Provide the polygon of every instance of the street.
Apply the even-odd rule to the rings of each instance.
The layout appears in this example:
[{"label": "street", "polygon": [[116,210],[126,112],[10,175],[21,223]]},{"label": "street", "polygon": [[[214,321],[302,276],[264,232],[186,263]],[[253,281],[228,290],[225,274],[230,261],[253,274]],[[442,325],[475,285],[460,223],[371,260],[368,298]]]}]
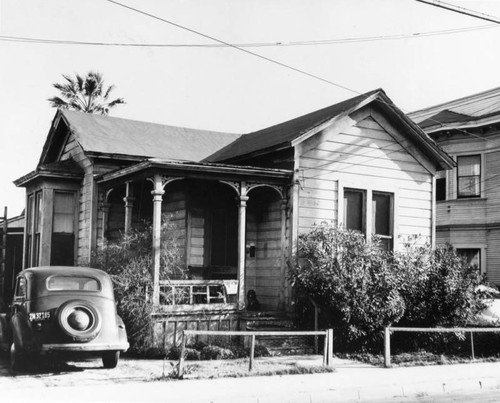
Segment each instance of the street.
[{"label": "street", "polygon": [[218,402],[261,403],[284,402],[380,402],[435,401],[439,402],[466,401],[500,401],[500,363],[477,363],[454,365],[396,368],[386,369],[344,360],[337,360],[336,372],[321,374],[187,380],[176,380],[162,379],[163,360],[147,360],[123,359],[116,370],[102,370],[100,360],[64,364],[56,371],[34,372],[18,374],[9,370],[6,358],[2,357],[0,361],[0,379],[1,401],[12,402],[68,401],[73,402]]}]

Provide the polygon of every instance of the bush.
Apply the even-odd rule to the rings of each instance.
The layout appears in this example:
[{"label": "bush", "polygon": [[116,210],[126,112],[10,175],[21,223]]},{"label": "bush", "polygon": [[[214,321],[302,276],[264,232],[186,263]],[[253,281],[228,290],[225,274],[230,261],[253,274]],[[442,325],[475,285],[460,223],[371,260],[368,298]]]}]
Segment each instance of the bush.
[{"label": "bush", "polygon": [[200,356],[202,360],[211,360],[230,359],[235,358],[233,352],[229,349],[211,345],[202,348]]},{"label": "bush", "polygon": [[299,264],[290,270],[291,283],[307,295],[312,297],[327,313],[325,326],[335,327],[338,341],[353,346],[361,346],[369,344],[379,337],[378,330],[398,320],[404,312],[404,302],[397,290],[399,284],[385,253],[380,250],[378,239],[374,238],[372,242],[366,242],[362,234],[323,223],[299,238]]},{"label": "bush", "polygon": [[[122,235],[119,241],[105,244],[92,258],[91,266],[102,270],[108,273],[113,281],[118,314],[122,317],[127,330],[131,353],[147,356],[152,349],[159,349],[154,345],[153,334],[153,320],[151,315],[153,310],[152,296],[153,286],[153,280],[151,274],[153,265],[152,250],[152,225],[146,225],[143,229],[130,231],[130,233]],[[177,230],[165,215],[162,219],[160,279],[183,278],[185,273],[182,256],[177,245]]]},{"label": "bush", "polygon": [[403,325],[428,327],[441,326],[464,326],[485,306],[475,289],[484,281],[477,268],[468,265],[466,261],[456,253],[455,249],[450,245],[433,250],[429,245],[418,246],[407,241],[404,252],[394,252],[394,263],[397,269],[404,274],[401,279],[399,290],[406,304],[406,308],[403,317],[398,324]]},{"label": "bush", "polygon": [[[351,348],[379,346],[383,327],[393,324],[428,327],[439,326],[462,326],[484,307],[475,289],[483,280],[476,268],[469,267],[451,246],[434,250],[428,245],[418,245],[414,236],[405,243],[406,251],[390,254],[381,250],[379,240],[375,237],[368,243],[362,234],[324,223],[313,228],[310,232],[299,237],[299,264],[290,267],[290,280],[298,291],[298,296],[311,297],[322,309],[323,326],[335,328],[335,344]],[[312,313],[303,302],[297,305],[302,312]]]}]

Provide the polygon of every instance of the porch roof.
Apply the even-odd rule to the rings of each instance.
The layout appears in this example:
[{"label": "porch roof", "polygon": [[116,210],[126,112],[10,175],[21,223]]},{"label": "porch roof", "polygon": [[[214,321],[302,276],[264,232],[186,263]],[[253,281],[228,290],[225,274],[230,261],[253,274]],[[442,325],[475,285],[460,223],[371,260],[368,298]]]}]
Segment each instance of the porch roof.
[{"label": "porch roof", "polygon": [[254,182],[262,182],[272,184],[279,184],[283,185],[289,183],[293,175],[293,171],[289,170],[265,168],[261,168],[250,166],[240,166],[212,163],[204,163],[172,161],[152,158],[131,166],[107,173],[103,174],[96,179],[97,183],[102,184],[112,184],[123,181],[130,178],[146,178],[155,173],[160,173],[164,175],[171,175],[175,177],[207,179],[238,180],[244,180]]}]

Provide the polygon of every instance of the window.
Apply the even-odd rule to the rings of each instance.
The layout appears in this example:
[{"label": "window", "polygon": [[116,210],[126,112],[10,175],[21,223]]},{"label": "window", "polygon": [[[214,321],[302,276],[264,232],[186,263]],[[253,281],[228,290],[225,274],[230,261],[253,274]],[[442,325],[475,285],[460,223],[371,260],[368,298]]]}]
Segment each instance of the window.
[{"label": "window", "polygon": [[69,291],[73,290],[84,291],[100,291],[100,284],[96,279],[87,277],[67,276],[53,276],[47,279],[47,289],[51,291]]},{"label": "window", "polygon": [[473,267],[479,270],[481,269],[481,250],[477,248],[460,248],[456,250],[458,254],[459,255],[465,258],[467,262],[470,267]]},{"label": "window", "polygon": [[446,200],[446,190],[447,192],[446,185],[447,185],[446,180],[446,171],[440,171],[436,173],[436,183],[435,200],[437,201],[441,201]]},{"label": "window", "polygon": [[383,250],[388,251],[392,250],[393,232],[393,195],[389,193],[373,192],[372,203],[372,213],[373,217],[372,221],[373,227],[372,233],[378,235],[381,239]]},{"label": "window", "polygon": [[365,227],[366,229],[365,220],[366,191],[355,189],[344,189],[344,224],[346,229],[355,230],[365,234]]},{"label": "window", "polygon": [[74,263],[74,242],[75,202],[75,192],[61,192],[57,191],[54,193],[52,238],[51,261],[51,265],[65,265],[72,266]]},{"label": "window", "polygon": [[26,226],[27,234],[27,240],[26,257],[27,267],[37,266],[39,264],[40,252],[41,230],[42,200],[42,192],[39,191],[30,195],[29,194],[27,206],[27,222]]},{"label": "window", "polygon": [[19,277],[21,278],[18,278],[15,291],[15,298],[25,298],[26,296],[27,289],[26,284],[26,279],[23,277]]},{"label": "window", "polygon": [[381,240],[382,248],[387,251],[392,250],[393,246],[394,208],[394,194],[392,193],[374,191],[370,192],[364,190],[358,189],[344,188],[344,215],[343,220],[346,229],[358,231],[367,236],[367,229],[370,229],[369,233],[378,235]]},{"label": "window", "polygon": [[457,159],[457,188],[458,190],[457,194],[458,198],[473,197],[480,197],[481,193],[480,185],[481,179],[481,155],[473,155],[471,156],[459,156]]}]

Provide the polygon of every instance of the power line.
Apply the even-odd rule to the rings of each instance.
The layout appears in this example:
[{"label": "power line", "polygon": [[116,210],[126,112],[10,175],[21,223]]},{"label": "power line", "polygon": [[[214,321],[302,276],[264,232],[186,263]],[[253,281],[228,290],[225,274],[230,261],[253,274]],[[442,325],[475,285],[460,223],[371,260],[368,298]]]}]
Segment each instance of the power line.
[{"label": "power line", "polygon": [[[232,45],[242,48],[275,47],[317,46],[343,44],[409,39],[422,38],[434,36],[449,35],[486,29],[499,28],[495,25],[488,24],[480,26],[435,31],[419,32],[408,34],[399,34],[361,37],[353,37],[334,39],[315,40],[303,41],[290,41],[256,42],[234,43]],[[4,36],[0,35],[0,41],[46,44],[63,45],[100,46],[118,47],[173,48],[221,48],[228,46],[220,43],[195,43],[191,44],[187,43],[131,43],[109,42],[82,41],[72,40],[42,38],[10,36]]]},{"label": "power line", "polygon": [[459,6],[441,1],[437,0],[417,0],[415,1],[434,6],[465,15],[468,16],[484,20],[498,24],[500,24],[500,19],[494,16],[479,12]]},{"label": "power line", "polygon": [[[306,71],[286,64],[265,56],[242,48],[238,46],[219,39],[190,28],[155,15],[118,2],[114,0],[106,0],[106,1],[132,11],[160,21],[202,37],[216,42],[221,45],[229,47],[242,52],[280,66],[307,76],[309,77],[359,95],[364,95],[360,92],[352,89]],[[474,136],[484,140],[494,142],[493,140],[487,140],[473,133],[458,129],[458,131],[462,132],[468,135]],[[441,124],[443,123],[432,118],[427,119]],[[400,108],[403,112],[407,113],[407,112]],[[385,101],[379,100],[381,102],[385,103]]]}]

